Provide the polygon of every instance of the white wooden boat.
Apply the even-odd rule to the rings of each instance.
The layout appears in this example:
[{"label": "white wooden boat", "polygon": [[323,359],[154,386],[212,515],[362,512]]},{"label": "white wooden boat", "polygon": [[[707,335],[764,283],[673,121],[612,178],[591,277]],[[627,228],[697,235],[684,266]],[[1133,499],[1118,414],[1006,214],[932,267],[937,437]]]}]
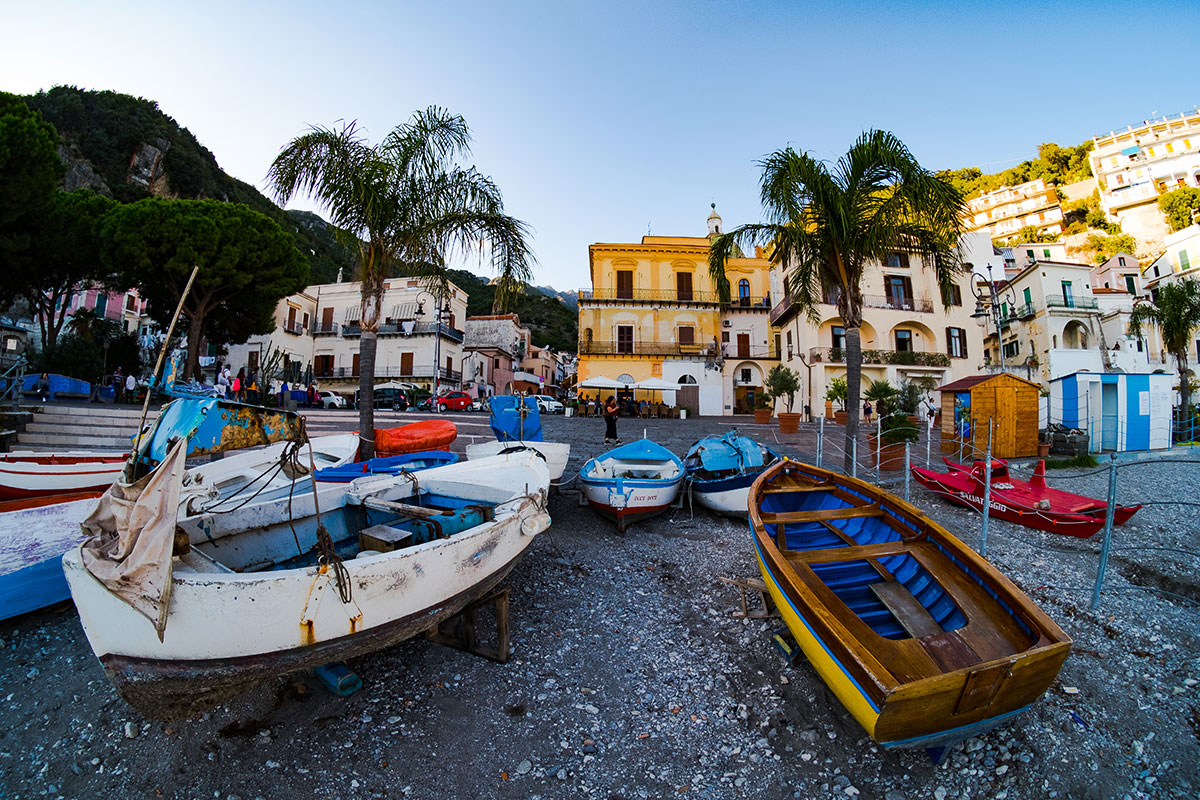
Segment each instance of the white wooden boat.
[{"label": "white wooden boat", "polygon": [[570,444],[565,443],[534,441],[491,441],[468,445],[465,450],[468,460],[476,460],[490,457],[519,448],[525,447],[534,449],[544,457],[551,476],[551,482],[556,485],[560,482],[570,456]]},{"label": "white wooden boat", "polygon": [[[144,582],[123,598],[111,588],[114,574],[98,561],[93,547],[73,549],[63,557],[64,568],[89,642],[123,697],[143,713],[162,718],[182,716],[223,701],[272,676],[351,657],[388,646],[436,626],[497,586],[550,519],[545,507],[550,475],[542,459],[530,451],[424,470],[416,481],[409,476],[372,476],[346,484],[323,484],[343,492],[340,501],[329,502],[322,488],[320,519],[341,559],[344,574],[320,547],[312,493],[293,498],[290,523],[287,505],[272,498],[226,514],[203,514],[177,521],[191,543],[186,552],[174,556],[158,542],[175,531],[175,519],[142,531],[125,562],[137,569],[141,554],[166,552],[164,583]],[[152,515],[155,492],[171,491],[160,468],[137,501]],[[391,551],[363,550],[360,542],[393,544]],[[93,572],[110,577],[106,586]]]},{"label": "white wooden boat", "polygon": [[721,436],[713,435],[700,440],[691,447],[683,460],[692,496],[697,503],[715,513],[728,516],[746,517],[748,513],[748,502],[750,487],[759,474],[781,458],[775,451],[749,437],[730,431]]},{"label": "white wooden boat", "polygon": [[[60,564],[62,553],[81,544],[88,537],[79,527],[96,505],[95,498],[0,513],[0,620],[59,603],[71,598]],[[287,443],[278,443],[193,467],[184,474],[179,502],[179,515],[184,517],[208,510],[216,516],[250,498],[257,502],[287,502],[289,493],[297,497],[313,491],[307,474],[290,467],[275,469]],[[357,449],[356,434],[318,437],[312,440],[313,460],[318,468],[341,465],[353,459]],[[298,452],[302,468],[308,465],[308,444]],[[331,500],[343,494],[345,485],[327,492]]]},{"label": "white wooden boat", "polygon": [[0,454],[0,500],[9,500],[57,495],[88,491],[103,491],[116,480],[124,466],[128,453],[75,451],[58,453],[45,453],[25,451]]},{"label": "white wooden boat", "polygon": [[682,461],[670,451],[654,442],[643,439],[616,448],[587,462],[581,471],[580,478],[583,493],[588,502],[597,513],[615,522],[621,533],[632,523],[661,513],[676,499],[685,475]]}]

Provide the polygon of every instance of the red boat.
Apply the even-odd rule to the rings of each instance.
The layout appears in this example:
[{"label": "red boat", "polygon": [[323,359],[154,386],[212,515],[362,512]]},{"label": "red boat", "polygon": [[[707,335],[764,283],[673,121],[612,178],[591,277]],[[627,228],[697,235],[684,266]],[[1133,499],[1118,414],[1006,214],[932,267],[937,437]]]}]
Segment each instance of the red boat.
[{"label": "red boat", "polygon": [[[1021,481],[1010,476],[1006,460],[994,459],[991,465],[991,516],[1040,530],[1083,538],[1091,537],[1104,526],[1107,504],[1096,499],[1046,487],[1044,461],[1039,461],[1030,482]],[[912,468],[913,475],[925,487],[955,503],[982,511],[986,477],[984,461],[975,461],[970,468],[943,458],[949,471],[944,473],[916,467]],[[1121,526],[1142,506],[1118,506],[1114,512],[1114,523]]]}]

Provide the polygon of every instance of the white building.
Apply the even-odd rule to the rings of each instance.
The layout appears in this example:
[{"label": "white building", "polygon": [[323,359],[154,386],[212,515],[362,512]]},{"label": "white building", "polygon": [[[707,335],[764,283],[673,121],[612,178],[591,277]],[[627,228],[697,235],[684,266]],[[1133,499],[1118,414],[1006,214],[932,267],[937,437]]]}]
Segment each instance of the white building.
[{"label": "white building", "polygon": [[1064,217],[1055,186],[1040,178],[1014,186],[1004,187],[985,193],[966,202],[971,214],[966,219],[970,230],[986,232],[992,239],[1005,239],[1014,235],[1024,228],[1033,227],[1043,234],[1056,236],[1062,232]]}]

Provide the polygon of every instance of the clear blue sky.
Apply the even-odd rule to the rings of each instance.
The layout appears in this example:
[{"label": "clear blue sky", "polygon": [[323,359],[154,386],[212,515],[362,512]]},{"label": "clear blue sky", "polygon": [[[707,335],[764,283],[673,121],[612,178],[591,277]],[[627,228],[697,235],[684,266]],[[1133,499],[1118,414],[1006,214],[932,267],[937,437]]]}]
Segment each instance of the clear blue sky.
[{"label": "clear blue sky", "polygon": [[1040,141],[1069,145],[1153,115],[1184,112],[1200,102],[1192,45],[1200,36],[1200,3],[987,3],[617,2],[242,3],[0,2],[7,36],[0,52],[0,89],[23,94],[61,84],[115,90],[153,99],[213,152],[226,172],[265,188],[264,176],[279,148],[309,125],[356,118],[375,141],[417,109],[436,103],[464,116],[475,134],[474,163],[502,187],[509,212],[534,226],[537,281],[568,290],[587,285],[587,245],[597,241],[636,241],[649,230],[658,235],[703,235],[710,202],[715,202],[728,227],[758,219],[756,159],[788,144],[833,159],[866,127],[890,128],[931,168],[970,166],[996,171],[1033,156]]}]

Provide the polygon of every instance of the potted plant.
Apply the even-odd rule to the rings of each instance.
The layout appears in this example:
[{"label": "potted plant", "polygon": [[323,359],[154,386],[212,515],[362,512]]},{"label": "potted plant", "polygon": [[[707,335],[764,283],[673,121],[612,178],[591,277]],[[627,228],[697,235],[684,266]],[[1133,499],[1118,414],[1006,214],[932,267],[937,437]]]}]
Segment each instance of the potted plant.
[{"label": "potted plant", "polygon": [[801,414],[792,413],[792,407],[795,393],[800,390],[798,373],[782,364],[776,364],[767,375],[765,382],[765,389],[770,396],[775,399],[782,397],[787,397],[787,412],[778,413],[780,432],[785,434],[797,432]]},{"label": "potted plant", "polygon": [[893,414],[883,418],[878,438],[874,433],[868,435],[871,465],[883,470],[901,470],[904,466],[904,458],[905,442],[916,442],[919,438],[919,425],[912,423],[905,415]]},{"label": "potted plant", "polygon": [[1043,459],[1049,456],[1051,448],[1050,434],[1049,430],[1043,430],[1039,432],[1038,457]]},{"label": "potted plant", "polygon": [[915,424],[920,422],[919,412],[923,393],[921,386],[914,382],[905,379],[900,382],[895,400],[896,409],[908,416],[909,421]]},{"label": "potted plant", "polygon": [[845,407],[848,391],[847,383],[845,377],[835,377],[830,381],[825,394],[825,399],[829,408],[834,402],[838,403],[839,407],[834,413],[834,418],[838,424],[844,425],[847,417]]},{"label": "potted plant", "polygon": [[864,400],[872,403],[878,418],[882,419],[890,413],[892,404],[897,395],[897,389],[891,385],[889,381],[876,379],[871,381],[863,395]]},{"label": "potted plant", "polygon": [[772,403],[766,391],[759,391],[755,399],[754,419],[756,424],[769,424],[773,411]]}]

